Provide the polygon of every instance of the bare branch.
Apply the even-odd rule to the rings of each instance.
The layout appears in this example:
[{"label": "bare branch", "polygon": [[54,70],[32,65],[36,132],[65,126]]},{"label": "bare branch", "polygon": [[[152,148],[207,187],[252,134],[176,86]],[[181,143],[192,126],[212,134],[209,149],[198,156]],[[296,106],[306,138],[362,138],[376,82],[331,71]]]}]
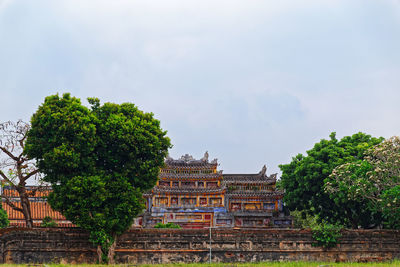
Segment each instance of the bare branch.
[{"label": "bare branch", "polygon": [[4,147],[0,146],[0,150],[1,150],[6,154],[12,159],[15,161],[18,161],[18,157],[15,156]]},{"label": "bare branch", "polygon": [[23,212],[23,209],[19,207],[18,207],[7,197],[3,195],[1,195],[1,196],[10,207],[15,210],[21,212]]},{"label": "bare branch", "polygon": [[16,187],[16,185],[3,173],[4,172],[0,170],[0,176],[9,183],[13,186]]},{"label": "bare branch", "polygon": [[35,175],[39,173],[39,171],[40,170],[36,169],[35,170],[31,172],[24,176],[25,181],[26,180]]}]

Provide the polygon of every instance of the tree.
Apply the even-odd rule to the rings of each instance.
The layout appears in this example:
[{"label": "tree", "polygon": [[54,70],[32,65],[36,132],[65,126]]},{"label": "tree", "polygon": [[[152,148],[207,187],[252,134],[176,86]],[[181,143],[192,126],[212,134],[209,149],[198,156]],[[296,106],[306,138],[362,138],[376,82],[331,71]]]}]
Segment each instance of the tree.
[{"label": "tree", "polygon": [[335,133],[331,133],[330,140],[323,139],[319,142],[315,144],[313,148],[307,151],[307,155],[298,154],[289,164],[285,164],[278,166],[282,169],[281,185],[285,190],[284,201],[290,210],[297,210],[305,212],[311,215],[318,215],[319,220],[326,220],[334,224],[338,223],[344,225],[356,228],[360,225],[366,226],[378,218],[370,218],[371,213],[365,202],[351,201],[347,201],[343,203],[336,202],[329,194],[324,191],[324,180],[328,178],[334,168],[347,162],[352,162],[364,158],[364,152],[369,148],[381,142],[382,139],[372,137],[363,133],[359,133],[337,140]]},{"label": "tree", "polygon": [[400,137],[393,137],[373,147],[368,150],[364,159],[354,162],[346,163],[335,168],[325,186],[327,192],[332,195],[351,201],[367,201],[375,212],[382,214],[384,219],[383,223],[390,228],[400,228]]},{"label": "tree", "polygon": [[20,206],[13,202],[4,192],[1,196],[8,205],[13,209],[23,214],[26,223],[26,227],[31,228],[33,227],[33,223],[30,206],[29,196],[33,196],[40,187],[38,187],[34,190],[27,190],[27,181],[30,177],[39,180],[40,174],[35,164],[35,161],[27,157],[24,153],[25,142],[27,133],[30,127],[28,124],[20,120],[15,123],[10,121],[0,124],[0,177],[4,180],[4,184],[8,185],[18,193],[20,200]]},{"label": "tree", "polygon": [[142,193],[155,185],[160,168],[164,163],[164,159],[170,146],[170,141],[165,132],[160,127],[160,122],[153,118],[153,114],[140,111],[134,104],[126,103],[120,105],[111,103],[100,105],[100,101],[95,98],[88,99],[92,108],[87,108],[81,104],[80,99],[65,94],[61,97],[55,95],[47,97],[32,118],[32,127],[28,134],[26,149],[27,154],[36,159],[40,170],[45,174],[44,180],[52,184],[53,191],[49,196],[48,200],[53,209],[60,211],[66,218],[90,232],[90,238],[98,247],[99,260],[106,258],[112,263],[117,237],[130,227],[134,218],[144,209]]}]

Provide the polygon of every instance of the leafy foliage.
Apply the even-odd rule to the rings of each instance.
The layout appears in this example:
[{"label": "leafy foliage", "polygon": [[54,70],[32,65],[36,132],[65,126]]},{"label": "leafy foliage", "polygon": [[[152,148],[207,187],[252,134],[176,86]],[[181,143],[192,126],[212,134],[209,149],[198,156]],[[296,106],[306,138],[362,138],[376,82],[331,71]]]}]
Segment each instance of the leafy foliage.
[{"label": "leafy foliage", "polygon": [[142,193],[155,185],[160,167],[162,166],[168,149],[171,145],[165,131],[160,128],[160,122],[153,118],[153,114],[140,111],[134,104],[126,103],[120,105],[111,103],[100,105],[100,101],[95,98],[88,98],[91,108],[84,107],[78,98],[72,97],[67,93],[60,97],[56,95],[48,96],[31,119],[32,127],[28,134],[26,146],[26,153],[37,160],[38,167],[45,175],[44,181],[51,183],[53,191],[49,196],[48,201],[54,209],[60,211],[65,217],[81,227],[89,231],[91,240],[100,246],[103,253],[112,251],[117,237],[130,227],[135,216],[142,211],[144,207]]},{"label": "leafy foliage", "polygon": [[311,228],[315,220],[315,218],[309,214],[305,212],[297,211],[299,210],[293,210],[295,211],[291,211],[290,214],[293,218],[293,223],[295,228],[300,228],[302,229]]},{"label": "leafy foliage", "polygon": [[41,226],[42,227],[49,227],[47,228],[53,227],[57,227],[57,223],[49,216],[45,216],[42,221]]},{"label": "leafy foliage", "polygon": [[165,224],[161,223],[157,223],[154,227],[155,228],[160,228],[158,229],[165,228],[171,228],[180,229],[181,227],[181,226],[170,222]]},{"label": "leafy foliage", "polygon": [[321,141],[315,144],[313,148],[307,151],[307,155],[298,154],[289,164],[285,164],[278,166],[282,169],[281,186],[286,191],[284,199],[285,203],[290,210],[296,210],[304,211],[312,215],[318,215],[319,220],[326,220],[331,223],[338,223],[356,228],[360,225],[367,226],[380,218],[371,217],[371,212],[367,204],[362,201],[346,201],[342,198],[334,199],[324,190],[324,182],[329,176],[334,168],[348,162],[353,162],[363,159],[366,150],[382,141],[380,138],[374,138],[363,133],[358,133],[351,136],[343,137],[340,141],[336,138],[335,133],[331,133],[329,140],[322,139]]},{"label": "leafy foliage", "polygon": [[342,199],[346,199],[349,201],[363,201],[368,202],[372,210],[378,214],[382,214],[384,224],[390,228],[400,228],[400,137],[393,137],[368,150],[364,159],[354,162],[344,164],[335,168],[325,186],[328,193],[334,196],[338,196]]},{"label": "leafy foliage", "polygon": [[4,228],[8,227],[9,223],[7,212],[4,209],[0,208],[0,228]]},{"label": "leafy foliage", "polygon": [[314,223],[311,228],[312,232],[312,236],[315,241],[317,241],[312,245],[315,246],[321,246],[325,248],[329,248],[334,247],[339,243],[339,239],[341,236],[340,230],[341,231],[343,227],[341,225],[335,224],[331,224],[324,220],[322,222],[318,223]]},{"label": "leafy foliage", "polygon": [[332,224],[324,220],[320,220],[317,215],[312,216],[305,211],[300,211],[296,210],[291,212],[291,216],[293,217],[294,222],[294,226],[297,228],[307,229],[311,229],[313,238],[316,242],[311,245],[318,246],[326,248],[334,247],[338,243],[341,236],[340,232],[343,228],[343,226],[339,224]]}]

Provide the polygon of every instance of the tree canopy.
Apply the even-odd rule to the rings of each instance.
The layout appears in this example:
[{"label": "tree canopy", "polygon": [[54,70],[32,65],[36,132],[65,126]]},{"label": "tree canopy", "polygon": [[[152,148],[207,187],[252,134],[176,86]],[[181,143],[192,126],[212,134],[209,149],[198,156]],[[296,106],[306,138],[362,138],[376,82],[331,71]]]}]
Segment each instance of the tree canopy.
[{"label": "tree canopy", "polygon": [[400,137],[393,137],[368,150],[364,159],[359,161],[346,163],[335,168],[325,186],[328,193],[336,197],[352,201],[366,201],[370,204],[371,209],[378,213],[382,213],[384,225],[389,228],[400,228]]},{"label": "tree canopy", "polygon": [[284,164],[279,166],[282,172],[281,181],[281,186],[285,191],[284,202],[290,210],[298,210],[303,211],[311,215],[316,215],[322,220],[326,220],[333,223],[338,223],[355,228],[359,225],[367,226],[372,222],[380,219],[372,215],[365,202],[352,200],[340,201],[335,201],[324,189],[324,184],[335,167],[348,162],[353,162],[364,158],[364,154],[366,150],[382,141],[382,138],[375,138],[363,133],[358,133],[351,136],[346,136],[338,140],[335,133],[331,133],[329,140],[322,139],[321,141],[315,144],[313,148],[307,151],[307,155],[298,154],[289,164]]},{"label": "tree canopy", "polygon": [[117,236],[130,227],[135,216],[144,209],[142,193],[155,185],[160,167],[164,164],[164,159],[170,146],[170,141],[166,134],[160,127],[160,122],[154,118],[152,113],[146,113],[140,110],[132,103],[115,104],[111,103],[100,104],[99,100],[95,98],[89,98],[90,108],[83,106],[80,100],[65,93],[62,97],[55,95],[46,97],[44,102],[32,117],[30,129],[26,145],[26,153],[37,160],[38,167],[45,175],[44,180],[52,185],[53,191],[49,196],[49,203],[54,209],[59,211],[69,220],[90,232],[91,240],[100,246],[101,250],[100,254],[109,252],[109,261],[113,261],[112,254]]}]

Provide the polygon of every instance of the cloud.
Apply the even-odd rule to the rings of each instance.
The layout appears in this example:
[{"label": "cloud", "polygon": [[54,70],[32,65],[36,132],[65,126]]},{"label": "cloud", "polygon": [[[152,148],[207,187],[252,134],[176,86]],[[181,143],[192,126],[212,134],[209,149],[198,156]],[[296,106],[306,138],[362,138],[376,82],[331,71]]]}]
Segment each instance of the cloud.
[{"label": "cloud", "polygon": [[0,13],[1,11],[1,10],[6,8],[13,0],[0,0]]},{"label": "cloud", "polygon": [[340,137],[362,131],[387,137],[399,133],[400,127],[396,122],[399,106],[396,102],[399,98],[400,26],[398,2],[393,0],[375,1],[366,0],[346,1],[342,0],[270,1],[257,0],[203,1],[154,0],[150,1],[115,0],[81,1],[0,1],[0,86],[2,101],[0,108],[0,121],[22,118],[27,120],[47,95],[68,91],[81,99],[96,95],[103,102],[133,102],[145,111],[154,112],[164,128],[168,131],[174,145],[170,155],[177,157],[188,152],[200,158],[207,149],[212,157],[220,157],[221,167],[227,172],[258,172],[263,164],[267,164],[272,172],[277,172],[279,164],[290,161],[291,157],[312,147],[314,143],[336,131]]}]

